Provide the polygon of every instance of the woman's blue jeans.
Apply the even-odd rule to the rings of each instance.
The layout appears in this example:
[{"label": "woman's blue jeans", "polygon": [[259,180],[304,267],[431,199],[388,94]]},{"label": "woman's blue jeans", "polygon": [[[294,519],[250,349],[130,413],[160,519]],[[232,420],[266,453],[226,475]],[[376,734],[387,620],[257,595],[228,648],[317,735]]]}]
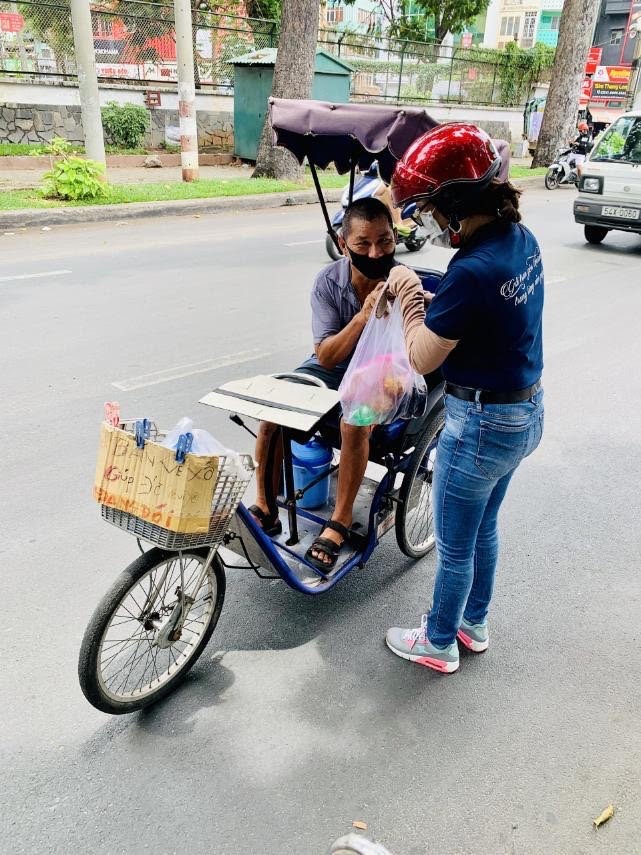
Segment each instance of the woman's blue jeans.
[{"label": "woman's blue jeans", "polygon": [[484,404],[463,401],[450,395],[445,396],[446,420],[438,444],[434,467],[432,496],[437,553],[438,557],[433,602],[428,619],[428,638],[435,646],[445,647],[454,641],[462,619],[476,625],[485,621],[492,595],[498,554],[498,513],[513,474],[521,461],[535,450],[541,439],[544,421],[543,390],[527,401],[514,404]]}]

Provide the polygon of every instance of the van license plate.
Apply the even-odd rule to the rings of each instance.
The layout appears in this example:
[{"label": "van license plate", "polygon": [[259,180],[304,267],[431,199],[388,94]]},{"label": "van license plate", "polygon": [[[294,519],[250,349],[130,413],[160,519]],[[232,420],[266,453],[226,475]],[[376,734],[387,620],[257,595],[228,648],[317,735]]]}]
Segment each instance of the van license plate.
[{"label": "van license plate", "polygon": [[639,219],[639,209],[633,209],[621,207],[602,206],[602,216],[617,217],[623,219]]}]

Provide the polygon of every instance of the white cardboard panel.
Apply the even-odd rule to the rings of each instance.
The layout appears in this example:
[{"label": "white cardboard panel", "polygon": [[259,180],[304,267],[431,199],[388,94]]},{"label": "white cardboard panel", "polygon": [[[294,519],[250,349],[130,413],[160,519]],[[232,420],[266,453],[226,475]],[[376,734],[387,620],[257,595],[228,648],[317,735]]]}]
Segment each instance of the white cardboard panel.
[{"label": "white cardboard panel", "polygon": [[[260,420],[267,421],[297,430],[310,430],[320,418],[330,411],[339,401],[338,393],[332,390],[284,381],[265,375],[258,375],[251,378],[229,382],[203,397],[200,403]],[[279,405],[310,411],[305,413],[280,408]],[[250,397],[257,400],[248,402],[244,397]],[[221,390],[229,394],[220,394]]]}]

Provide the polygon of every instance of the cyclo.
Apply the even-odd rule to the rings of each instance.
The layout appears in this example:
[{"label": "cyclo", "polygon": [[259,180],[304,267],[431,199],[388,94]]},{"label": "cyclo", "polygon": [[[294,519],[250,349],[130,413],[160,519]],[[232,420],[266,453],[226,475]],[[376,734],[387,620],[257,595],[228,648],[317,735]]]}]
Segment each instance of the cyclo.
[{"label": "cyclo", "polygon": [[[186,534],[175,532],[126,511],[102,504],[102,518],[135,536],[140,543],[152,545],[121,573],[99,603],[85,631],[78,663],[80,685],[88,701],[102,711],[115,714],[132,712],[159,701],[179,685],[204,650],[218,622],[224,600],[228,567],[252,569],[260,578],[280,578],[294,590],[314,597],[327,592],[354,568],[363,567],[386,532],[394,528],[400,551],[417,560],[432,550],[435,544],[431,503],[431,474],[439,435],[444,425],[443,386],[439,371],[427,377],[427,401],[423,416],[378,427],[372,432],[368,469],[355,502],[349,541],[331,572],[325,572],[307,561],[304,555],[332,512],[338,464],[331,465],[302,487],[296,487],[291,442],[305,443],[317,435],[339,455],[339,397],[316,378],[299,375],[258,376],[225,384],[204,396],[200,403],[230,412],[232,420],[245,427],[242,417],[269,421],[278,426],[284,450],[282,495],[275,497],[283,533],[269,538],[240,500],[253,473],[253,462],[250,456],[220,457],[207,532]],[[309,164],[329,235],[334,235],[316,170],[333,162],[340,173],[349,173],[351,195],[357,169],[366,169],[377,159],[382,177],[388,181],[396,163],[413,140],[437,125],[422,109],[275,99],[269,102],[275,141]],[[304,509],[304,495],[323,479],[329,479],[329,498],[323,507]],[[436,290],[441,273],[415,267],[425,290]],[[137,433],[144,445],[140,422],[122,422],[118,429]],[[162,432],[145,424],[149,441],[163,436]]]}]

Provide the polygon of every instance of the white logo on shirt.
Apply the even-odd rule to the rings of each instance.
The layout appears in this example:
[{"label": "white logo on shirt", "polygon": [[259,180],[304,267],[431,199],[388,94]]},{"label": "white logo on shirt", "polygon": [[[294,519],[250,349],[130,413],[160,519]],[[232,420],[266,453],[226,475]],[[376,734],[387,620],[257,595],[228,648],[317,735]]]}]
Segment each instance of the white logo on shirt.
[{"label": "white logo on shirt", "polygon": [[541,258],[540,251],[526,259],[527,265],[525,269],[516,276],[502,284],[500,288],[500,293],[506,301],[513,300],[515,306],[527,303],[528,299],[534,292],[536,288],[543,280],[543,271],[541,265]]}]

